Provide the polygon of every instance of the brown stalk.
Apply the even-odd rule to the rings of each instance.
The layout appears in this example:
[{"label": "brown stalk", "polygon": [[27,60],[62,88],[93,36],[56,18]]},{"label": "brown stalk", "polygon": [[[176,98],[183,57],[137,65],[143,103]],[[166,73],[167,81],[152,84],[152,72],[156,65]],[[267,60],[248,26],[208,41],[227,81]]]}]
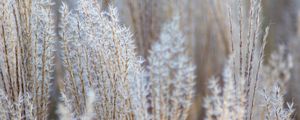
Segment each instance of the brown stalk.
[{"label": "brown stalk", "polygon": [[256,73],[254,86],[254,90],[252,96],[253,99],[251,103],[250,114],[250,120],[251,120],[253,112],[252,110],[254,105],[254,98],[256,93],[257,85],[258,78],[261,64],[262,64],[263,60],[264,52],[263,52],[265,48],[266,44],[266,42],[269,32],[269,28],[268,26],[265,30],[265,34],[263,40],[263,46],[260,52],[260,60],[258,65],[258,69]]},{"label": "brown stalk", "polygon": [[[113,21],[115,20],[113,20],[111,21],[113,25],[111,25],[112,35],[112,39],[114,43],[115,46],[116,44],[115,50],[116,50],[115,54],[117,57],[117,65],[119,72],[121,68],[120,66],[120,62],[121,64],[120,60],[119,47],[120,49],[119,45],[118,40],[117,41],[115,37],[116,37],[115,33],[116,35],[116,31],[114,25],[115,25],[117,24]],[[116,86],[116,82],[113,82],[114,99],[113,102],[113,119],[117,119],[115,118],[116,114],[116,99],[117,95]],[[114,76],[114,80],[117,81],[118,79],[115,74]],[[117,72],[116,70],[115,72]]]},{"label": "brown stalk", "polygon": [[[103,78],[99,78],[103,81],[104,81],[104,77],[102,75],[105,75],[104,74],[103,70],[102,73],[101,73],[98,72],[102,69],[100,67],[100,70],[95,69],[97,68],[95,64],[94,66],[94,70],[96,71],[96,76],[100,76],[99,75]],[[106,92],[107,90],[106,86],[104,85],[103,91],[106,91],[104,92],[103,92],[105,99],[104,103],[107,103],[108,101],[108,97]],[[101,60],[101,59],[100,55],[101,57],[101,52],[98,53],[100,54],[96,54],[96,56],[97,60]],[[106,105],[102,108],[106,108],[104,109],[108,110],[108,106]],[[106,114],[105,113],[104,118],[109,116],[107,114],[108,114],[107,111]],[[97,85],[98,87],[101,83],[100,82],[100,80],[96,80],[98,81],[98,85]],[[101,93],[100,89],[99,88],[99,93]],[[106,64],[105,61],[104,62],[103,60],[104,64]],[[99,74],[103,74],[101,75]]]},{"label": "brown stalk", "polygon": [[[125,66],[125,71],[122,72],[126,74],[124,75],[123,79],[124,77],[124,82],[126,82],[125,87],[126,90],[129,90],[127,78],[128,74],[128,68],[127,70],[128,66],[128,62],[130,61],[127,60],[124,62]],[[127,101],[128,106],[129,104],[129,109],[132,109],[131,99],[130,99],[128,100]],[[128,51],[128,47],[126,43],[125,46],[126,54],[130,54]],[[133,114],[129,114],[130,120],[133,120]],[[127,91],[128,93],[131,91]]]},{"label": "brown stalk", "polygon": [[[46,70],[45,72],[46,60],[46,45],[47,43],[46,36],[44,36],[43,46],[42,57],[42,74],[41,89],[41,94],[39,98],[38,98],[40,103],[38,104],[40,108],[41,106],[42,108],[43,101],[44,96],[45,98],[44,93],[44,86],[45,80],[46,74],[45,76],[46,72],[45,74]],[[38,116],[43,116],[41,115],[43,111],[42,110],[40,111],[39,112]]]},{"label": "brown stalk", "polygon": [[6,62],[8,76],[7,76],[9,79],[9,85],[8,83],[9,89],[9,93],[10,91],[9,95],[13,102],[14,100],[15,102],[15,97],[12,86],[13,84],[11,76],[10,67],[8,60],[8,49],[5,36],[5,30],[3,25],[2,26],[3,43],[4,45],[5,59],[5,64]]},{"label": "brown stalk", "polygon": [[[87,61],[87,67],[88,65],[87,70],[87,75],[89,82],[89,86],[92,86],[92,81],[90,72],[90,68],[89,65],[90,67],[89,62],[88,53],[86,48],[84,46],[85,50],[84,48],[85,61]],[[82,47],[83,47],[83,46],[82,45]]]},{"label": "brown stalk", "polygon": [[[21,47],[17,45],[19,44],[16,44],[15,49],[15,55],[16,59],[15,57],[16,67],[16,81],[17,87],[16,85],[17,91],[20,95],[21,94],[21,90],[22,91],[20,86],[22,85],[20,84],[21,82],[19,78],[19,66],[18,55],[19,57],[18,52],[18,48],[19,48]],[[16,13],[15,7],[13,6],[12,5],[13,9],[13,13],[15,20],[14,18],[17,32],[17,37],[18,41],[21,41],[19,29],[18,19]]]},{"label": "brown stalk", "polygon": [[[5,91],[5,94],[10,94],[8,93],[9,90],[7,90],[6,81],[4,77],[3,70],[2,69],[0,69],[0,75],[1,75],[2,83]],[[5,39],[5,36],[3,35],[5,33],[2,31],[2,34],[1,35],[3,39]],[[3,26],[2,26],[3,27]],[[3,29],[2,30],[3,30]],[[2,66],[2,65],[1,65]],[[1,67],[2,68],[2,67]]]},{"label": "brown stalk", "polygon": [[9,94],[7,92],[6,83],[4,79],[4,75],[3,74],[2,69],[0,69],[0,73],[2,81],[3,86],[5,91],[4,90],[5,94]]},{"label": "brown stalk", "polygon": [[[77,111],[80,111],[78,107],[80,106],[78,95],[78,89],[76,85],[76,82],[74,77],[73,68],[70,62],[70,59],[68,58],[66,58],[66,61],[68,66],[67,70],[69,73],[71,77],[72,86],[73,88],[72,92],[75,97],[75,99],[77,106],[76,104],[77,108]],[[63,40],[65,40],[64,49],[64,50],[66,54],[66,55],[70,55],[69,49],[68,44],[64,37],[64,34],[63,36]]]},{"label": "brown stalk", "polygon": [[249,47],[251,42],[250,41],[252,33],[252,29],[251,31],[252,27],[253,12],[252,8],[253,10],[252,5],[253,3],[252,2],[254,1],[250,0],[250,6],[249,4],[250,8],[249,13],[250,18],[248,22],[249,22],[248,24],[249,26],[247,38],[247,51],[248,49],[246,56],[246,65],[245,74],[245,78],[248,77],[249,71],[249,61],[250,47]]},{"label": "brown stalk", "polygon": [[[86,95],[85,84],[83,78],[83,68],[81,62],[82,64],[81,57],[79,56],[77,57],[78,61],[78,65],[80,66],[79,75],[80,80],[81,84],[81,90],[82,88],[81,92],[82,90],[83,99],[84,103],[82,104],[86,104]],[[83,54],[81,52],[78,53]],[[82,46],[81,46],[82,48],[84,47]]]},{"label": "brown stalk", "polygon": [[243,53],[242,49],[243,47],[243,38],[242,34],[243,30],[242,32],[243,27],[242,20],[243,20],[242,9],[241,0],[239,0],[239,5],[240,3],[239,8],[239,15],[240,19],[239,17],[240,31],[239,30],[240,34],[239,32],[240,42],[240,67],[239,72],[240,70],[240,76],[242,76],[242,71],[243,59],[243,55],[242,57]]},{"label": "brown stalk", "polygon": [[33,100],[35,104],[36,102],[36,109],[34,109],[35,111],[35,115],[37,115],[39,110],[39,106],[38,108],[39,103],[38,94],[39,90],[39,86],[36,74],[37,74],[38,67],[37,66],[37,39],[38,41],[37,37],[38,38],[36,33],[33,35],[35,35],[34,48],[34,53],[33,57],[35,61],[36,64],[34,64],[33,73],[34,79],[35,77],[34,82],[33,89],[34,93],[34,97]]},{"label": "brown stalk", "polygon": [[[231,10],[229,7],[228,9],[229,13],[228,11],[229,20],[230,28],[229,27],[230,31],[230,35],[231,47],[231,52],[234,52],[235,51],[234,46],[233,36],[232,38],[233,34],[233,30],[232,23]],[[237,83],[236,78],[236,74],[237,73],[233,72],[234,75],[232,76],[235,78],[233,78],[235,82],[235,85]],[[233,60],[233,66],[235,66],[236,62],[235,64],[235,60]],[[235,69],[235,67],[232,68]]]},{"label": "brown stalk", "polygon": [[[248,84],[246,85],[250,87],[251,81],[251,73],[253,72],[251,72],[253,68],[253,64],[254,54],[254,49],[255,51],[256,44],[258,41],[256,40],[260,39],[256,36],[256,32],[253,33],[253,37],[252,41],[253,39],[252,49],[250,53],[250,64],[248,72],[248,76],[247,80],[248,82],[247,81]],[[259,21],[258,20],[259,17],[256,17],[256,24],[254,25],[257,25]],[[246,94],[248,96],[250,91],[249,89]],[[258,27],[259,27],[260,26],[255,26]],[[258,30],[260,28],[256,29]],[[257,12],[256,14],[258,14]]]}]

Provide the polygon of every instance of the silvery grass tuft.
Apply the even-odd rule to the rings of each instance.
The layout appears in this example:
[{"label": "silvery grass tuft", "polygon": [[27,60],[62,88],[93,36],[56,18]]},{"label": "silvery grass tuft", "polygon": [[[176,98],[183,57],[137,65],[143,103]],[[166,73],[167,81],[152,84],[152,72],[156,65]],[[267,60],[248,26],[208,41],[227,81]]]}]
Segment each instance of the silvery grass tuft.
[{"label": "silvery grass tuft", "polygon": [[278,50],[272,53],[270,58],[267,64],[262,67],[261,78],[264,81],[261,81],[258,87],[258,91],[260,94],[256,97],[257,101],[256,104],[260,104],[260,106],[257,106],[256,111],[256,115],[268,120],[275,119],[281,119],[285,120],[292,119],[294,111],[295,111],[293,103],[286,103],[284,99],[284,97],[287,93],[287,84],[290,80],[292,66],[292,59],[291,55],[287,52],[285,46],[281,45],[278,48]]},{"label": "silvery grass tuft", "polygon": [[[208,88],[211,92],[211,96],[207,97],[205,100],[204,106],[206,109],[206,119],[209,120],[223,120],[227,119],[236,120],[242,120],[245,118],[246,112],[246,97],[245,93],[241,90],[237,90],[237,85],[234,81],[233,64],[232,65],[233,59],[234,58],[230,58],[229,62],[227,63],[222,76],[224,83],[223,87],[222,88],[219,84],[219,80],[218,78],[214,78],[210,79],[209,83]],[[245,85],[245,80],[241,79],[240,80],[240,84],[238,84],[242,86]]]},{"label": "silvery grass tuft", "polygon": [[[263,65],[264,50],[266,43],[266,39],[268,35],[269,27],[267,27],[265,31],[262,30],[261,9],[261,0],[250,0],[250,7],[248,11],[243,11],[247,9],[241,0],[235,0],[228,2],[237,3],[239,7],[228,6],[229,28],[231,32],[232,55],[227,64],[223,73],[224,88],[221,88],[217,79],[211,80],[208,87],[211,91],[211,95],[205,99],[205,107],[207,111],[206,118],[207,120],[216,119],[235,119],[240,120],[247,119],[245,120],[258,119],[292,119],[293,108],[292,104],[288,104],[288,109],[284,108],[283,94],[280,90],[277,84],[283,86],[281,83],[289,79],[289,74],[290,64],[282,61],[279,67],[274,67],[274,71],[270,71],[273,75],[261,70],[267,67]],[[260,85],[268,90],[263,93],[263,99],[256,94],[263,88],[259,88]],[[276,58],[273,54],[271,62],[271,65],[282,58]],[[257,104],[257,101],[264,101],[268,106],[261,106]],[[276,71],[282,71],[285,78],[281,78]],[[238,18],[233,18],[233,15],[237,14]],[[266,78],[272,78],[272,81]],[[264,108],[264,112],[260,110]],[[271,85],[267,84],[269,81]],[[233,11],[237,13],[232,13]]]},{"label": "silvery grass tuft", "polygon": [[[136,55],[134,50],[135,48],[132,35],[127,28],[120,25],[117,12],[115,8],[109,7],[107,11],[101,11],[99,4],[92,1],[82,1],[78,2],[79,8],[71,12],[64,3],[60,10],[62,16],[61,19],[60,30],[61,43],[63,50],[62,57],[66,71],[62,89],[62,103],[58,112],[62,119],[66,118],[83,119],[89,109],[95,111],[90,114],[89,118],[110,119],[169,119],[173,118],[182,119],[186,119],[188,109],[191,103],[194,81],[194,67],[191,63],[190,59],[187,55],[183,36],[179,30],[179,24],[177,19],[164,26],[159,42],[153,46],[151,53],[149,70],[145,71],[142,65],[144,60]],[[96,100],[91,103],[87,103],[88,98],[87,91],[95,91],[95,96]],[[161,95],[158,91],[168,96],[161,101],[157,101]],[[158,83],[163,83],[164,89],[159,89]],[[158,111],[157,106],[162,106],[165,111]],[[162,57],[160,52],[164,52],[168,57]],[[93,108],[88,108],[89,104],[93,104]],[[168,112],[159,118],[158,114],[162,114]],[[156,111],[148,112],[149,108]],[[166,70],[158,73],[156,73],[162,69]],[[177,44],[172,43],[174,39]],[[160,61],[164,63],[159,66]],[[177,115],[172,117],[171,114]],[[180,83],[180,86],[175,85]]]},{"label": "silvery grass tuft", "polygon": [[62,58],[66,71],[64,80],[64,85],[61,90],[63,95],[65,96],[63,100],[64,106],[72,113],[71,118],[81,118],[89,108],[87,108],[87,91],[92,90],[94,91],[96,100],[93,104],[94,114],[91,114],[91,118],[107,119],[134,119],[134,116],[132,112],[134,107],[141,107],[139,106],[135,106],[133,101],[135,96],[131,94],[134,86],[130,85],[139,80],[145,80],[142,76],[143,72],[139,58],[135,54],[135,47],[133,42],[132,35],[127,28],[119,24],[118,14],[115,8],[109,7],[107,11],[102,11],[98,3],[91,0],[80,0],[78,3],[79,6],[77,10],[69,11],[66,5],[63,4],[60,11],[62,15],[62,21],[60,25],[61,30],[59,35],[62,39],[61,43],[63,50]]},{"label": "silvery grass tuft", "polygon": [[47,119],[48,113],[48,103],[50,83],[50,79],[52,79],[53,65],[54,38],[54,21],[53,23],[51,8],[53,4],[50,0],[17,1],[13,0],[2,0],[0,3],[0,33],[0,82],[1,80],[0,89],[0,99],[1,103],[0,108],[0,113],[1,119],[41,119],[39,120]]},{"label": "silvery grass tuft", "polygon": [[[247,102],[246,101],[246,93],[236,90],[237,85],[234,81],[232,66],[232,59],[230,59],[224,70],[223,74],[222,79],[224,83],[223,87],[220,86],[220,82],[218,78],[212,78],[209,82],[208,88],[209,88],[211,95],[205,99],[206,116],[206,120],[223,119],[227,119],[244,120],[249,111],[246,111]],[[280,86],[285,82],[286,79],[277,79],[278,74],[274,71],[278,71],[281,69],[277,68],[272,71],[273,74],[269,74],[270,71],[259,73],[263,75],[259,78],[263,80],[259,82],[260,86],[257,88],[259,93],[255,98],[255,104],[253,108],[254,115],[253,113],[252,119],[260,119],[271,120],[275,119],[284,120],[288,120],[293,119],[293,115],[294,109],[293,103],[285,103],[284,99],[285,92],[283,92],[285,88]],[[286,65],[288,64],[282,63],[280,65]],[[277,78],[272,80],[268,78]],[[242,82],[245,80],[241,79],[239,80]],[[269,68],[269,66],[263,66],[265,67]],[[271,59],[270,61],[275,61]],[[288,65],[284,67],[289,67]],[[290,73],[284,74],[286,75]]]},{"label": "silvery grass tuft", "polygon": [[191,105],[194,92],[193,88],[195,83],[194,80],[195,78],[194,74],[195,66],[192,64],[191,59],[188,55],[187,50],[187,45],[184,37],[181,32],[179,28],[179,18],[175,16],[172,21],[164,25],[160,36],[160,40],[153,44],[148,60],[149,64],[148,70],[149,70],[150,98],[151,104],[151,115],[150,119],[164,120],[171,119],[186,119],[190,105]]}]

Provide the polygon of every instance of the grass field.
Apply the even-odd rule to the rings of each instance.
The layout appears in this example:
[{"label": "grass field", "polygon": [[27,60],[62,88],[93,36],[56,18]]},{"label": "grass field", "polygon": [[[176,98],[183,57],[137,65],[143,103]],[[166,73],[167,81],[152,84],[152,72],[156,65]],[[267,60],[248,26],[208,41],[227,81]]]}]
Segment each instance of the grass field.
[{"label": "grass field", "polygon": [[298,110],[300,102],[299,55],[300,48],[299,15],[299,0],[76,0],[0,0],[0,118],[6,120],[44,120],[48,119],[75,120],[199,120],[285,120],[298,119],[299,114]]}]

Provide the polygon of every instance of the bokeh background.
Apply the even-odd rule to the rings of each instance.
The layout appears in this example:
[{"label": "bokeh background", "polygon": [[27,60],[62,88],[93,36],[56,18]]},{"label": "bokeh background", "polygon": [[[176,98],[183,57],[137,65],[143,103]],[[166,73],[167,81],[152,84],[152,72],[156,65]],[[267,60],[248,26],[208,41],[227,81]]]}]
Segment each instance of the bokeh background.
[{"label": "bokeh background", "polygon": [[[147,59],[149,49],[152,43],[158,39],[162,24],[171,19],[175,14],[179,13],[181,21],[181,29],[183,32],[189,45],[189,52],[197,66],[197,77],[196,94],[189,117],[190,120],[198,120],[203,119],[204,114],[203,99],[206,95],[207,91],[207,87],[206,87],[208,79],[213,76],[220,76],[228,55],[230,54],[229,29],[229,23],[224,19],[229,16],[223,10],[228,8],[223,0],[100,0],[100,2],[104,11],[110,5],[115,5],[119,10],[121,21],[124,25],[130,27],[135,37],[138,54]],[[293,101],[297,110],[296,115],[297,119],[300,119],[300,34],[300,9],[300,0],[262,0],[263,4],[263,18],[264,23],[263,27],[270,26],[270,31],[265,52],[265,62],[269,57],[271,52],[277,49],[279,45],[284,45],[286,49],[285,52],[292,54],[293,60],[293,66],[291,79],[288,88],[288,94],[285,96],[287,101]],[[76,0],[55,0],[55,11],[57,19],[57,24],[59,21],[59,7],[63,1],[71,8],[76,9]],[[63,71],[60,66],[59,60],[56,60],[56,77],[54,81],[54,86],[59,87],[61,78]],[[50,116],[55,118],[55,106],[57,99],[58,91],[53,90],[52,97],[51,108],[53,112]],[[247,6],[249,0],[243,0],[243,4]]]}]

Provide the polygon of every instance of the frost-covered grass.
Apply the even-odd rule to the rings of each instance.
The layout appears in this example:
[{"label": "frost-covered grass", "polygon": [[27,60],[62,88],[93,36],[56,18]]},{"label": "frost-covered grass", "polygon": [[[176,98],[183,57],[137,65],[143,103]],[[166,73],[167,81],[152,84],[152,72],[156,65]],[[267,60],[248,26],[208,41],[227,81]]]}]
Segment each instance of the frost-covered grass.
[{"label": "frost-covered grass", "polygon": [[53,65],[53,55],[55,39],[54,28],[54,22],[52,18],[51,6],[52,4],[49,0],[41,1],[31,1],[33,2],[25,1],[3,0],[0,3],[0,23],[1,29],[0,40],[1,38],[0,47],[1,51],[0,56],[0,71],[1,85],[0,83],[1,93],[0,99],[1,103],[0,110],[1,119],[46,119],[48,113],[47,109],[49,101],[50,80],[52,79]]},{"label": "frost-covered grass", "polygon": [[[50,82],[54,77],[54,52],[60,53],[57,57],[62,64],[64,71],[59,89],[60,93],[58,103],[56,112],[59,119],[106,120],[183,120],[188,119],[189,113],[194,102],[196,78],[196,66],[190,52],[190,44],[187,39],[183,21],[184,15],[181,10],[177,10],[178,2],[169,2],[173,11],[170,18],[164,22],[155,41],[151,46],[149,52],[141,51],[150,55],[139,56],[136,46],[143,46],[143,41],[137,40],[129,28],[124,26],[119,18],[119,13],[113,5],[109,6],[102,5],[95,0],[77,0],[77,8],[71,10],[65,2],[60,5],[58,27],[54,24],[53,3],[49,0],[1,0],[0,6],[0,119],[36,119],[40,120],[48,119],[50,90],[54,90]],[[278,119],[283,120],[292,119],[294,110],[292,103],[286,103],[283,97],[286,93],[286,83],[290,80],[291,56],[284,53],[284,46],[274,53],[267,64],[263,64],[265,47],[269,29],[262,29],[261,6],[261,0],[250,0],[250,10],[239,0],[228,1],[221,5],[215,5],[221,0],[212,0],[212,6],[220,6],[225,11],[219,12],[227,16],[224,20],[228,27],[228,32],[223,34],[229,37],[231,51],[221,76],[209,80],[207,96],[201,106],[205,107],[206,119],[211,120],[241,120],[264,119],[271,120]],[[103,2],[107,4],[107,0]]]}]

